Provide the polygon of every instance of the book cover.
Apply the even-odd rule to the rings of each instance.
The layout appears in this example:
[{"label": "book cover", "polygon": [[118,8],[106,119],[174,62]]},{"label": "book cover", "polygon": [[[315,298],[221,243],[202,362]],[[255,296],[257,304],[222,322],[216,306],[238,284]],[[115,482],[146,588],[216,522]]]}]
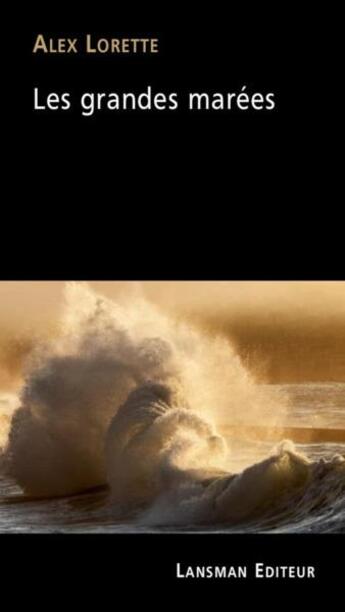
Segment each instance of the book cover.
[{"label": "book cover", "polygon": [[215,598],[239,595],[262,603],[305,593],[312,598],[331,584],[334,594],[342,584],[345,517],[345,288],[340,220],[335,209],[330,112],[316,95],[327,82],[325,48],[318,33],[321,15],[295,7],[238,4],[187,7],[102,3],[77,7],[61,3],[20,8],[18,29],[8,28],[6,78],[4,203],[1,248],[0,319],[0,542],[3,552],[1,573],[11,594],[19,578],[25,592],[40,580],[63,606],[68,589],[79,604],[103,605],[115,593],[127,595],[129,605],[165,605],[156,587],[163,587],[170,603],[214,605]]}]

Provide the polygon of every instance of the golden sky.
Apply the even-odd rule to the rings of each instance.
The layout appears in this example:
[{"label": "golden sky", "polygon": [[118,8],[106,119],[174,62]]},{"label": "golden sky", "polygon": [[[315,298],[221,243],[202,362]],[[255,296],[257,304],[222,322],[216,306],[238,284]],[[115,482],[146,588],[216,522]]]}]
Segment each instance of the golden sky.
[{"label": "golden sky", "polygon": [[[194,282],[108,282],[99,281],[87,283],[97,291],[113,299],[123,292],[132,292],[134,296],[141,293],[173,315],[188,318],[211,333],[224,333],[236,345],[241,356],[246,359],[251,367],[262,366],[270,380],[310,377],[345,379],[345,281],[334,282],[318,281],[289,282],[281,281],[264,282],[252,281]],[[6,386],[21,362],[22,355],[29,350],[32,337],[40,334],[53,325],[62,304],[64,282],[42,281],[0,281],[0,386]]]},{"label": "golden sky", "polygon": [[[345,313],[345,281],[330,282],[326,281],[215,281],[200,282],[180,281],[152,281],[140,282],[92,281],[87,283],[106,296],[115,297],[120,292],[129,289],[135,291],[142,289],[145,295],[164,306],[181,309],[190,308],[200,310],[218,308],[247,311],[279,312],[286,313],[292,309],[297,314],[326,314],[331,316]],[[63,282],[47,281],[0,281],[0,324],[15,320],[19,322],[23,320],[34,321],[49,318],[55,315],[62,298]]]}]

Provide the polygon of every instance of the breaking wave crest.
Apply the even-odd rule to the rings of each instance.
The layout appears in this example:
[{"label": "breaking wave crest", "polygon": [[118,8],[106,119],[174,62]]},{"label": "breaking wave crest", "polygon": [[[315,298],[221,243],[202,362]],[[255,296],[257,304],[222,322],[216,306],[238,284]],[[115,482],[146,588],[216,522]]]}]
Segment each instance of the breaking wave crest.
[{"label": "breaking wave crest", "polygon": [[265,523],[288,522],[294,517],[299,519],[312,511],[326,507],[345,495],[345,459],[338,454],[328,461],[313,462],[297,451],[291,442],[285,440],[264,460],[250,466],[238,474],[231,474],[223,468],[226,455],[226,445],[222,437],[218,436],[211,425],[181,406],[169,389],[163,386],[148,385],[132,392],[114,418],[107,435],[107,462],[114,506],[121,516],[134,513],[143,525],[238,525],[258,522],[258,530]]},{"label": "breaking wave crest", "polygon": [[237,474],[231,474],[231,451],[218,431],[220,422],[226,418],[227,422],[266,422],[273,425],[284,417],[285,399],[255,384],[229,343],[223,339],[205,336],[185,323],[172,321],[137,294],[125,296],[117,303],[97,295],[85,285],[70,283],[67,288],[58,336],[36,347],[27,363],[19,407],[14,414],[2,460],[7,472],[28,495],[42,497],[66,495],[108,483],[111,491],[111,506],[114,517],[134,516],[138,522],[155,525],[218,524],[270,520],[271,515],[286,517],[294,509],[314,508],[326,498],[344,499],[345,459],[338,455],[328,462],[313,463],[296,451],[291,443],[283,443],[268,457]]}]

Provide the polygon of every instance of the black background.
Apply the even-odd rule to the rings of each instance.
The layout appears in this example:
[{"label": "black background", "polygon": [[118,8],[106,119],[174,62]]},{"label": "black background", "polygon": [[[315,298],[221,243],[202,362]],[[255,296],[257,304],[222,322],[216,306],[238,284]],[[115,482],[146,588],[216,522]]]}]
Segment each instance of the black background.
[{"label": "black background", "polygon": [[[38,3],[19,9],[14,22],[8,22],[9,62],[5,67],[10,77],[7,96],[9,137],[6,148],[8,199],[4,207],[10,218],[4,229],[5,238],[10,230],[10,252],[17,251],[17,244],[26,255],[14,263],[4,242],[5,276],[67,278],[341,278],[343,257],[338,196],[334,192],[336,163],[331,139],[335,136],[331,120],[336,98],[330,94],[330,68],[333,58],[327,57],[326,14],[297,5],[279,7],[272,3],[230,3],[227,9],[219,3],[203,6],[192,3],[158,7],[150,3],[98,3],[91,6],[50,2],[49,7]],[[33,87],[46,91],[71,91],[76,95],[89,89],[113,91],[140,89],[150,83],[155,89],[185,92],[194,90],[235,91],[246,84],[249,91],[275,91],[278,105],[273,113],[252,112],[190,113],[181,109],[175,113],[105,113],[91,119],[81,118],[79,113],[33,113]],[[42,32],[48,35],[76,36],[89,32],[106,36],[159,36],[161,49],[159,56],[53,56],[31,55],[36,34]]]},{"label": "black background", "polygon": [[[7,54],[4,141],[4,198],[0,247],[2,279],[343,279],[342,230],[335,199],[328,110],[316,100],[327,68],[320,20],[314,9],[303,12],[299,5],[232,3],[184,6],[174,3],[158,8],[149,3],[96,3],[91,6],[61,3],[15,8],[6,28],[11,52]],[[41,579],[51,591],[44,603],[49,607],[52,593],[66,607],[67,587],[81,603],[109,596],[117,607],[116,591],[124,590],[129,601],[165,605],[155,592],[157,584],[167,586],[167,601],[186,592],[204,601],[204,594],[224,594],[230,607],[232,593],[264,593],[274,601],[279,583],[177,582],[174,578],[174,561],[217,562],[225,561],[314,562],[319,568],[317,582],[286,582],[280,586],[284,597],[305,589],[310,597],[327,584],[339,585],[343,566],[336,559],[344,543],[343,536],[233,536],[196,534],[181,536],[1,536],[2,558],[7,570],[5,584],[12,590],[12,572],[19,564],[25,592],[35,597]],[[91,119],[81,118],[79,113],[33,113],[33,87],[48,91],[110,91],[139,89],[149,84],[162,91],[235,91],[245,84],[252,90],[277,92],[277,109],[272,113],[190,113],[181,109],[175,113],[127,114],[105,113]],[[76,56],[33,56],[31,52],[37,33],[55,36],[79,36],[87,32],[107,36],[152,36],[160,38],[161,54],[152,57]],[[130,576],[130,565],[141,566]]]}]

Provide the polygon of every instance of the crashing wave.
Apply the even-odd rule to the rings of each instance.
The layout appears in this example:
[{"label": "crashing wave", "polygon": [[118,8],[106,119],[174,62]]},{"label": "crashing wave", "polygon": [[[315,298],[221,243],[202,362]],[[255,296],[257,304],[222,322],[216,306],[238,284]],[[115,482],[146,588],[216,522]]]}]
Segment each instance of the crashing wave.
[{"label": "crashing wave", "polygon": [[115,303],[94,293],[86,285],[68,284],[59,333],[55,338],[38,345],[28,361],[19,406],[13,417],[3,457],[7,473],[31,496],[54,496],[71,494],[106,483],[110,484],[113,515],[135,515],[140,522],[153,525],[222,524],[239,525],[243,522],[268,521],[279,516],[282,523],[292,512],[313,510],[324,498],[333,500],[332,492],[339,496],[344,492],[344,459],[340,456],[327,463],[313,463],[287,443],[280,445],[272,455],[234,475],[229,468],[229,449],[224,439],[217,433],[217,425],[226,416],[227,422],[262,422],[265,415],[270,415],[272,425],[284,412],[284,398],[271,393],[268,387],[258,387],[247,372],[231,345],[224,339],[205,336],[185,324],[175,323],[139,296]]}]

